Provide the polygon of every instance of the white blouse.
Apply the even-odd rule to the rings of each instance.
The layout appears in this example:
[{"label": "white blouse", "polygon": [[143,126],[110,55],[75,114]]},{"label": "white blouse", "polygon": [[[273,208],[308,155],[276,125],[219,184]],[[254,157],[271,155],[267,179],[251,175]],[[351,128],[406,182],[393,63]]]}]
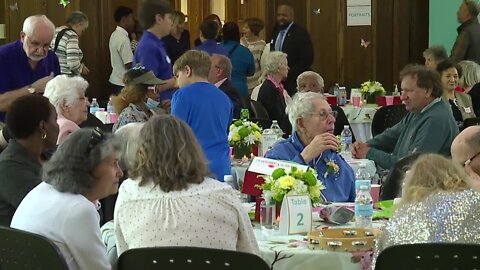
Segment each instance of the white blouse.
[{"label": "white blouse", "polygon": [[207,178],[200,184],[190,184],[186,190],[166,192],[162,191],[159,186],[154,186],[152,182],[143,186],[138,186],[139,180],[128,179],[122,183],[115,208],[114,223],[118,256],[128,249],[145,247],[168,246],[188,246],[212,248],[238,251],[259,254],[259,248],[254,235],[252,226],[247,215],[231,187],[214,179]]}]

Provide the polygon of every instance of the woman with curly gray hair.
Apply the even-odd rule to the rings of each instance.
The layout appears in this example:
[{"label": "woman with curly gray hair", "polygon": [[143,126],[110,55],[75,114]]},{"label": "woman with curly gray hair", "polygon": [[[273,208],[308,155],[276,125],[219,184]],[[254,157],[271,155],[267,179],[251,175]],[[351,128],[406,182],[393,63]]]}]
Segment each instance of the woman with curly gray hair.
[{"label": "woman with curly gray hair", "polygon": [[53,241],[58,247],[65,258],[70,269],[111,269],[106,254],[106,250],[100,235],[100,218],[97,211],[100,207],[98,200],[118,191],[118,180],[123,174],[118,165],[120,146],[116,139],[106,136],[98,129],[80,129],[70,135],[65,142],[61,144],[48,163],[44,165],[43,177],[44,181],[31,191],[20,204],[12,220],[11,227],[42,235]]}]

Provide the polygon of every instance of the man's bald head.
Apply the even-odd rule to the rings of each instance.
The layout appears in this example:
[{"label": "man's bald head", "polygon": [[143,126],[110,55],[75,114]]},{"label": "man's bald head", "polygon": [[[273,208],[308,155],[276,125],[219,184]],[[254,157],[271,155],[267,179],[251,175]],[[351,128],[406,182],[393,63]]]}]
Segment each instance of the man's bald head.
[{"label": "man's bald head", "polygon": [[467,181],[471,187],[479,191],[480,191],[480,126],[471,126],[462,131],[453,141],[451,147],[452,160],[456,163],[464,166],[466,173],[471,177]]}]

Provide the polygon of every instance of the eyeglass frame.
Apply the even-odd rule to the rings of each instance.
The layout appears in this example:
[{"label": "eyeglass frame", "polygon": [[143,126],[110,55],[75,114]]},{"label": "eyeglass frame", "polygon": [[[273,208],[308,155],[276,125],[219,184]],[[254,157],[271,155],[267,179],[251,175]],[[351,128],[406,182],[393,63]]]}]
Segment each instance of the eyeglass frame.
[{"label": "eyeglass frame", "polygon": [[309,113],[309,115],[315,115],[319,116],[322,120],[325,120],[329,117],[327,116],[332,116],[336,119],[338,115],[338,113],[339,112],[331,110],[333,111],[323,111],[320,113]]},{"label": "eyeglass frame", "polygon": [[104,133],[99,127],[95,127],[92,131],[90,139],[85,153],[87,155],[89,155],[94,148],[99,144],[104,141],[105,141],[106,137]]},{"label": "eyeglass frame", "polygon": [[476,157],[480,155],[480,152],[477,153],[470,158],[468,159],[464,162],[463,162],[462,166],[463,164],[463,167],[466,167],[467,165],[471,165],[470,164]]}]

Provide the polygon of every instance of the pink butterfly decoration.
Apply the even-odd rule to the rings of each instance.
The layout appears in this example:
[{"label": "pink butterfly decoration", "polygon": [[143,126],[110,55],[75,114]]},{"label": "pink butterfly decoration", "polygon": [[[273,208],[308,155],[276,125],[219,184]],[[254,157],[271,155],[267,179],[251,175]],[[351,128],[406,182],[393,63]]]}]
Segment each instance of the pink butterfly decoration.
[{"label": "pink butterfly decoration", "polygon": [[368,47],[371,43],[371,41],[365,41],[362,37],[361,42],[361,46],[365,48],[369,48]]}]

